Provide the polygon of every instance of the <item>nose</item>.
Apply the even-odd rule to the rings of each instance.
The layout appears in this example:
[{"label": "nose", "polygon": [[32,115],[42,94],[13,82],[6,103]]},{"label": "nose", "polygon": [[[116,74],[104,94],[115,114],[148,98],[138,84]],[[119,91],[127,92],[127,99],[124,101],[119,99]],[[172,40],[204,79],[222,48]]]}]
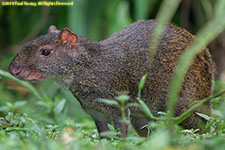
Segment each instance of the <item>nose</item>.
[{"label": "nose", "polygon": [[9,72],[14,76],[15,76],[19,75],[22,70],[22,68],[19,64],[18,62],[14,61],[10,64],[9,68]]}]

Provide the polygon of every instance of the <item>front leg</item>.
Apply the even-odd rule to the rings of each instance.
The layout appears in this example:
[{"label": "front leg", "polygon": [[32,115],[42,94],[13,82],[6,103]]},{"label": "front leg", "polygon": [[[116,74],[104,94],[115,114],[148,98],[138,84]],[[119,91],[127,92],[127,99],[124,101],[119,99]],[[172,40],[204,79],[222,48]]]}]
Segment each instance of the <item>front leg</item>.
[{"label": "front leg", "polygon": [[105,136],[100,135],[104,132],[109,131],[108,126],[109,122],[110,124],[110,119],[106,116],[102,114],[96,113],[97,112],[93,113],[94,112],[90,113],[90,114],[95,122],[99,135],[101,139],[103,138],[107,138],[109,137]]},{"label": "front leg", "polygon": [[105,114],[95,112],[94,114],[93,111],[91,115],[93,119],[94,120],[98,131],[100,136],[100,138],[106,138],[108,139],[109,137],[101,135],[101,133],[108,131],[109,131],[108,125],[113,119],[114,124],[114,128],[117,129],[117,132],[121,132],[121,135],[118,135],[118,137],[126,137],[128,132],[128,125],[127,123],[123,123],[121,117],[116,117],[114,116],[111,120],[109,116],[103,115]]},{"label": "front leg", "polygon": [[109,131],[108,127],[108,123],[110,123],[106,120],[100,120],[102,121],[98,120],[94,120],[99,134],[101,139],[104,138],[109,138],[107,136],[101,135],[103,132]]},{"label": "front leg", "polygon": [[128,133],[128,124],[124,122],[122,122],[122,120],[119,116],[118,118],[114,118],[113,121],[114,121],[114,125],[115,129],[119,129],[116,131],[121,132],[121,136],[120,134],[119,137],[126,137]]}]

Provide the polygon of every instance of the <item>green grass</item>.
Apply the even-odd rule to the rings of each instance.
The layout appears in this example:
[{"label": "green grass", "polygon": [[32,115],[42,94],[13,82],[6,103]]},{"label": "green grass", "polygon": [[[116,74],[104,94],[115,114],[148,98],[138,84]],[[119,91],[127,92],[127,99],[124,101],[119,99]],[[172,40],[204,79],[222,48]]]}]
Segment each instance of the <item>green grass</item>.
[{"label": "green grass", "polygon": [[[201,101],[192,107],[178,118],[173,117],[173,113],[159,112],[160,117],[155,117],[147,107],[141,100],[141,90],[144,84],[145,77],[142,78],[137,95],[139,105],[147,115],[155,121],[150,123],[149,130],[151,133],[148,138],[141,138],[129,125],[129,133],[127,137],[121,139],[116,136],[118,134],[112,125],[108,125],[110,132],[106,133],[111,138],[110,140],[100,139],[93,121],[90,117],[83,112],[79,104],[72,95],[72,94],[54,83],[48,82],[38,85],[33,85],[27,82],[21,81],[13,77],[6,71],[0,70],[0,150],[47,150],[45,149],[53,150],[64,149],[68,150],[77,149],[99,149],[105,150],[116,149],[171,150],[225,150],[225,97],[220,95],[225,88],[225,81],[217,81],[214,88],[216,95]],[[61,27],[65,27],[68,19],[68,26],[76,32],[95,40],[101,40],[106,37],[131,23],[131,7],[129,2],[121,0],[111,1],[105,1],[97,0],[92,2],[93,1],[77,1],[76,7],[65,8],[59,8],[57,16],[61,16],[58,23]],[[176,103],[177,92],[181,84],[183,78],[193,57],[201,50],[202,45],[206,45],[225,29],[224,14],[225,0],[217,0],[213,6],[211,0],[201,0],[204,12],[209,22],[197,35],[197,37],[190,48],[182,57],[177,69],[181,68],[183,70],[176,73],[171,84],[170,95],[170,102],[167,107],[172,111]],[[184,130],[175,124],[186,118],[193,109],[202,103],[210,100],[213,104],[213,113],[212,118],[203,114],[198,114],[208,121],[206,125],[202,127],[205,132],[204,134],[198,134],[197,130]],[[165,0],[157,16],[158,22],[155,32],[152,48],[150,52],[152,55],[157,46],[157,42],[165,27],[165,23],[171,20],[181,0]],[[150,0],[133,0],[134,6],[134,14],[135,19],[146,19],[148,16],[148,9],[157,6],[160,1]],[[9,8],[10,13],[9,20],[13,20],[12,28],[10,34],[14,44],[24,36],[20,27],[23,26],[20,17],[13,19],[14,8]],[[116,98],[121,103],[108,101],[104,99],[100,100],[117,106],[123,111],[123,121],[129,123],[129,118],[126,118],[124,112],[125,108],[135,104],[125,105],[125,101],[130,97],[123,95]],[[21,93],[12,88],[8,87],[6,79],[10,79],[11,82],[17,82],[24,86],[29,92],[28,96]],[[1,62],[1,66],[7,66],[10,59],[5,59]],[[168,128],[168,124],[167,115],[173,122],[172,128]],[[23,8],[21,16],[25,16],[27,12]],[[40,16],[35,16],[30,20],[37,20]],[[26,25],[35,24],[31,21],[28,21]],[[2,39],[1,46],[7,43]],[[2,14],[3,10],[0,6],[0,17]],[[198,14],[202,14],[200,8]],[[54,17],[49,19],[54,21]],[[103,28],[103,32],[98,32]],[[36,11],[40,11],[39,7]]]},{"label": "green grass", "polygon": [[[168,149],[191,149],[196,150],[215,149],[222,150],[225,146],[225,112],[224,108],[225,104],[225,98],[222,96],[217,97],[212,100],[215,107],[213,112],[213,117],[210,117],[203,114],[198,114],[202,117],[208,120],[207,124],[204,126],[205,134],[198,134],[196,130],[184,130],[176,125],[169,129],[167,127],[167,119],[154,119],[158,121],[154,122],[150,122],[150,127],[151,135],[147,138],[139,137],[135,132],[130,125],[128,137],[121,139],[115,136],[117,133],[115,129],[109,124],[110,133],[106,133],[112,140],[100,139],[92,120],[85,116],[83,120],[75,120],[73,115],[69,114],[68,99],[63,98],[63,91],[59,94],[55,94],[52,98],[47,97],[43,99],[39,99],[35,96],[36,104],[29,104],[29,101],[18,101],[14,103],[7,102],[5,105],[0,107],[0,111],[3,115],[0,119],[0,149],[27,149],[31,150],[42,149],[69,149],[116,149],[163,149],[167,150]],[[126,106],[124,102],[130,98],[124,94],[116,99],[120,101],[120,105],[116,102],[112,104],[118,105],[122,111]],[[35,113],[41,113],[38,117],[31,113],[26,113],[26,108],[32,105],[40,106],[34,109]],[[141,90],[144,84],[146,76],[144,76],[139,85],[139,91],[137,94],[137,99],[141,102]],[[218,90],[225,88],[225,83],[219,81],[216,88]],[[129,123],[129,119],[124,116],[122,120]],[[166,113],[161,113],[161,118],[165,118]],[[30,84],[23,84],[31,90]],[[141,108],[146,109],[145,105],[141,103]],[[112,102],[103,99],[102,101],[107,103]],[[5,77],[12,78],[7,73]],[[39,96],[43,96],[36,90]],[[39,112],[44,109],[44,113]],[[149,113],[149,109],[144,111]]]}]

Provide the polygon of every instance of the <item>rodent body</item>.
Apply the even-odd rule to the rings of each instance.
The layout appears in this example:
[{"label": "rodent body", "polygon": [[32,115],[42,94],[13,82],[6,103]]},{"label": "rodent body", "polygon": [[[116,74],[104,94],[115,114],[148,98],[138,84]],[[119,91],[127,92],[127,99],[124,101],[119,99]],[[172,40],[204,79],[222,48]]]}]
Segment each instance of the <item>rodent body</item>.
[{"label": "rodent body", "polygon": [[[118,96],[118,92],[125,91],[130,97],[129,103],[136,102],[139,81],[144,74],[147,74],[147,79],[142,92],[142,99],[147,105],[153,114],[157,116],[157,112],[162,111],[166,111],[166,103],[169,84],[178,60],[180,56],[193,40],[194,36],[185,30],[170,24],[165,31],[160,41],[156,54],[152,60],[148,60],[149,44],[153,33],[153,29],[156,23],[154,20],[138,21],[114,34],[105,40],[98,42],[93,42],[66,29],[59,31],[55,27],[50,27],[49,33],[36,39],[25,45],[15,58],[11,64],[9,70],[13,75],[23,80],[39,81],[48,78],[55,79],[68,88],[79,101],[84,110],[92,116],[100,133],[108,130],[107,124],[113,122],[115,127],[120,129],[124,137],[127,133],[127,125],[121,124],[121,112],[117,107],[98,101],[99,98],[109,99],[113,99]],[[185,78],[180,92],[175,115],[179,115],[187,109],[194,101],[204,99],[212,94],[212,90],[214,75],[214,64],[207,49],[204,49],[193,61]],[[147,136],[147,129],[142,127],[148,124],[149,119],[147,119],[140,109],[133,106],[130,110],[131,123],[140,136]],[[179,125],[185,128],[199,128],[198,123],[201,119],[195,114],[193,114]],[[211,111],[210,103],[202,106],[198,111],[210,115]],[[43,56],[43,50],[51,50],[50,56]]]}]

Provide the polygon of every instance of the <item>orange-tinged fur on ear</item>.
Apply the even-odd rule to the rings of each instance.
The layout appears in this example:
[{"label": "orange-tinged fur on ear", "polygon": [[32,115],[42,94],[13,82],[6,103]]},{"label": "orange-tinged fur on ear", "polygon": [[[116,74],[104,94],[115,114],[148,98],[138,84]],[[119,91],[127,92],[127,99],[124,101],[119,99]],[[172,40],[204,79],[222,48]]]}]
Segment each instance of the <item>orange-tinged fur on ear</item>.
[{"label": "orange-tinged fur on ear", "polygon": [[61,33],[60,38],[62,42],[63,40],[63,43],[69,43],[73,46],[76,46],[77,40],[77,36],[68,29],[66,27]]}]

